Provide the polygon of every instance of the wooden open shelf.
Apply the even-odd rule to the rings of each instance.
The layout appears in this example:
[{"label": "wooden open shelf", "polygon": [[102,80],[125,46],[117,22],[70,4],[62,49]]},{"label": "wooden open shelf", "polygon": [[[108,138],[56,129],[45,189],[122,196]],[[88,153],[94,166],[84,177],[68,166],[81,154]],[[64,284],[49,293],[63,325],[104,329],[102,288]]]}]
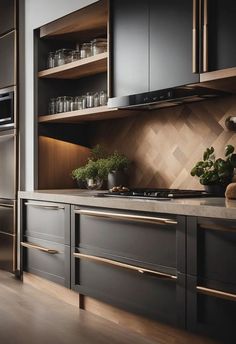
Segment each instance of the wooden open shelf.
[{"label": "wooden open shelf", "polygon": [[57,114],[51,115],[43,115],[39,116],[38,122],[41,123],[78,123],[88,121],[98,120],[102,120],[114,118],[126,117],[130,116],[135,115],[141,111],[139,110],[121,110],[117,108],[109,108],[106,106],[99,106],[101,107],[90,108],[74,111]]},{"label": "wooden open shelf", "polygon": [[208,87],[214,89],[223,91],[235,94],[236,92],[236,67],[231,67],[233,68],[229,68],[216,71],[208,72],[200,74],[200,85],[204,87]]},{"label": "wooden open shelf", "polygon": [[100,35],[106,34],[107,24],[108,11],[107,0],[101,0],[63,17],[55,21],[45,25],[40,28],[40,38],[57,38],[55,37],[66,35],[66,36],[74,34],[82,40],[83,39],[91,37],[97,37]]},{"label": "wooden open shelf", "polygon": [[39,72],[38,75],[39,78],[43,78],[66,79],[76,79],[105,72],[107,71],[107,59],[108,55],[106,51],[105,53],[100,54],[69,63],[56,67],[44,70]]}]

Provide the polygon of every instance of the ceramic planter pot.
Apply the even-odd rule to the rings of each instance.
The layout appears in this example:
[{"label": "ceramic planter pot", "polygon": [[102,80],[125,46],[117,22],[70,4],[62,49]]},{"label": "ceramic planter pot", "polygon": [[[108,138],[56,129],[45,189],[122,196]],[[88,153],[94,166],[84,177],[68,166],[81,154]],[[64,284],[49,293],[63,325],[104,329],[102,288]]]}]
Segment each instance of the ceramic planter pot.
[{"label": "ceramic planter pot", "polygon": [[204,185],[205,191],[213,195],[213,196],[224,197],[225,197],[225,192],[227,187],[229,183],[228,184],[220,185],[222,184],[214,185]]},{"label": "ceramic planter pot", "polygon": [[127,186],[128,184],[128,176],[126,172],[127,171],[121,170],[123,171],[113,171],[108,174],[108,189],[111,189],[116,186]]}]

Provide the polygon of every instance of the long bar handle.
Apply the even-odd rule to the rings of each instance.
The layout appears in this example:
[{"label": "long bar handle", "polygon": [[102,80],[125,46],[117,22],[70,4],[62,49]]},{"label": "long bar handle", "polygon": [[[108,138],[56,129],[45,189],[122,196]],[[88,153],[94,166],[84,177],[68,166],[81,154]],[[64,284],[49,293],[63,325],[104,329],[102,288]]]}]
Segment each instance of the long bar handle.
[{"label": "long bar handle", "polygon": [[9,204],[0,203],[0,207],[11,208],[15,207],[13,206],[15,205]]},{"label": "long bar handle", "polygon": [[236,301],[236,294],[234,294],[218,290],[204,287],[201,286],[197,286],[196,288],[199,293],[203,294],[220,298],[232,301]]},{"label": "long bar handle", "polygon": [[171,224],[169,225],[176,225],[178,222],[174,220],[170,219],[154,217],[149,216],[137,215],[121,213],[103,212],[102,211],[86,210],[82,209],[84,210],[74,210],[75,214],[85,215],[90,216],[108,218],[123,220],[136,221],[136,222],[153,223],[165,225]]},{"label": "long bar handle", "polygon": [[46,253],[53,254],[57,254],[60,252],[54,249],[50,249],[34,244],[26,242],[21,242],[21,246],[28,248],[30,248],[38,250]]},{"label": "long bar handle", "polygon": [[126,269],[136,271],[142,274],[150,274],[162,279],[175,280],[177,279],[177,276],[164,273],[153,270],[147,269],[140,267],[119,262],[120,261],[111,260],[109,259],[96,256],[79,253],[73,253],[73,256],[76,258],[91,260],[93,261],[107,264]]},{"label": "long bar handle", "polygon": [[192,71],[193,73],[197,73],[199,72],[198,63],[198,23],[197,12],[198,14],[197,8],[198,0],[193,0],[193,19],[192,38]]},{"label": "long bar handle", "polygon": [[205,229],[206,230],[218,231],[225,232],[232,232],[236,233],[236,228],[234,227],[228,227],[222,226],[215,224],[214,225],[208,224],[201,224],[203,225],[199,225],[199,228],[203,230]]},{"label": "long bar handle", "polygon": [[64,206],[56,205],[46,205],[42,203],[38,203],[36,204],[37,203],[28,202],[23,203],[27,206],[35,207],[38,208],[47,209],[56,210],[65,209],[65,207]]},{"label": "long bar handle", "polygon": [[203,72],[208,72],[208,0],[204,0],[204,6],[203,23]]}]

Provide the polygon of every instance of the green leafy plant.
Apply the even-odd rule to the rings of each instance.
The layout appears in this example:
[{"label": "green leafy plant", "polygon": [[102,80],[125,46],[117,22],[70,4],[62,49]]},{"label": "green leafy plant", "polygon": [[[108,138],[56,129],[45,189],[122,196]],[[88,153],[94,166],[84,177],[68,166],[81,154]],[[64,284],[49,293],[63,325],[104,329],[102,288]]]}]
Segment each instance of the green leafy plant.
[{"label": "green leafy plant", "polygon": [[203,160],[196,163],[196,164],[191,171],[191,176],[196,176],[200,178],[200,183],[203,185],[225,185],[229,183],[232,179],[234,173],[234,169],[236,166],[236,154],[234,154],[234,147],[231,145],[227,145],[225,148],[225,159],[219,158],[217,160],[214,153],[215,151],[213,147],[207,148],[203,155]]},{"label": "green leafy plant", "polygon": [[109,157],[108,156],[107,163],[108,171],[110,172],[117,171],[121,171],[127,169],[130,163],[129,159],[124,155],[120,154],[116,151]]},{"label": "green leafy plant", "polygon": [[91,151],[91,157],[90,159],[95,161],[101,159],[107,158],[108,155],[105,149],[102,145],[97,144],[97,145],[92,148]]},{"label": "green leafy plant", "polygon": [[107,159],[99,159],[95,161],[90,159],[89,159],[87,164],[72,171],[72,178],[76,180],[78,180],[84,182],[88,179],[93,179],[98,178],[102,180],[106,180],[108,175]]}]

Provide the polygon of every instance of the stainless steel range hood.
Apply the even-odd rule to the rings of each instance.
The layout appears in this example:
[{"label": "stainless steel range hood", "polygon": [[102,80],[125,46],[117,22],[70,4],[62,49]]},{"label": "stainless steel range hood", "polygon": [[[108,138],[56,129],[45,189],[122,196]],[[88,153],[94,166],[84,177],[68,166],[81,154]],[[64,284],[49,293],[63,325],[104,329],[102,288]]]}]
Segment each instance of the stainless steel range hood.
[{"label": "stainless steel range hood", "polygon": [[137,109],[137,108],[150,110],[180,105],[182,104],[200,101],[207,99],[222,96],[230,94],[225,92],[224,92],[197,85],[193,85],[187,86],[161,90],[138,94],[113,98],[109,98],[108,103],[108,107],[114,108],[114,107],[118,108]]}]

